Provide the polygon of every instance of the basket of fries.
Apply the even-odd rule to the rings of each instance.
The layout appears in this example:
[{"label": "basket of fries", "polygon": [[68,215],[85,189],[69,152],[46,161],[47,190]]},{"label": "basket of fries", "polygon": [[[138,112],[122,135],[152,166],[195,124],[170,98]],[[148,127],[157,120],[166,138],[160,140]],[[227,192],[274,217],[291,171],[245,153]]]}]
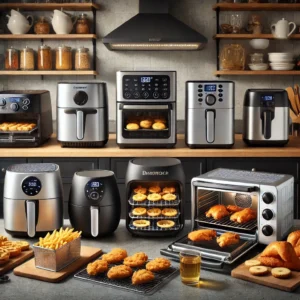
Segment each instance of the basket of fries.
[{"label": "basket of fries", "polygon": [[51,271],[57,272],[64,268],[76,260],[80,257],[81,243],[81,232],[73,232],[74,229],[66,228],[67,229],[60,228],[59,232],[55,230],[52,234],[48,233],[44,238],[40,238],[38,242],[33,245],[33,247],[35,258],[35,267]]}]

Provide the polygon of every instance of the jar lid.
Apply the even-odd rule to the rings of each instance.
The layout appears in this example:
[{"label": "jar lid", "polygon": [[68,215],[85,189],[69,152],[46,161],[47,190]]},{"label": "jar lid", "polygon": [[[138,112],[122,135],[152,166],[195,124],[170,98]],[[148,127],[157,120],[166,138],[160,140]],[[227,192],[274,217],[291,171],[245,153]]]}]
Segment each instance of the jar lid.
[{"label": "jar lid", "polygon": [[46,45],[43,45],[39,46],[39,49],[44,50],[50,50],[51,48],[51,47]]},{"label": "jar lid", "polygon": [[33,49],[27,46],[23,48],[22,51],[33,51]]},{"label": "jar lid", "polygon": [[80,47],[75,50],[78,52],[83,52],[84,53],[89,52],[89,49],[84,47]]},{"label": "jar lid", "polygon": [[69,50],[70,52],[71,49],[72,48],[64,45],[62,45],[58,47],[55,49],[60,50]]},{"label": "jar lid", "polygon": [[18,51],[17,49],[12,46],[8,48],[7,47],[7,51],[11,52]]},{"label": "jar lid", "polygon": [[86,19],[87,18],[87,14],[83,13],[82,12],[79,16],[79,18],[83,18]]}]

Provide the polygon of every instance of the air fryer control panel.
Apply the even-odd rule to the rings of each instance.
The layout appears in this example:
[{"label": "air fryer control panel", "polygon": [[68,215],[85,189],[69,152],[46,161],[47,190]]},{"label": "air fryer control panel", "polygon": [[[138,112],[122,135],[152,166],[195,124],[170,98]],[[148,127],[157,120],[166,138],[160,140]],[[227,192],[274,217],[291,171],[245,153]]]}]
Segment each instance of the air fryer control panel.
[{"label": "air fryer control panel", "polygon": [[104,185],[102,181],[98,179],[92,179],[86,184],[85,189],[85,194],[87,198],[87,199],[96,201],[101,200],[102,200],[104,193]]},{"label": "air fryer control panel", "polygon": [[167,75],[147,75],[145,72],[145,75],[127,75],[123,76],[122,88],[123,94],[123,98],[126,99],[144,100],[151,99],[149,100],[158,99],[168,99],[170,96],[170,77]]},{"label": "air fryer control panel", "polygon": [[200,103],[204,101],[207,105],[211,106],[215,104],[217,101],[222,102],[223,102],[224,98],[224,85],[221,83],[199,83],[198,86],[198,100]]},{"label": "air fryer control panel", "polygon": [[42,186],[41,182],[37,177],[31,176],[23,180],[22,185],[22,189],[25,194],[29,196],[36,196],[41,190]]},{"label": "air fryer control panel", "polygon": [[0,95],[0,113],[9,113],[26,112],[30,111],[31,104],[31,100],[27,97],[25,96],[21,96],[5,97],[4,95]]}]

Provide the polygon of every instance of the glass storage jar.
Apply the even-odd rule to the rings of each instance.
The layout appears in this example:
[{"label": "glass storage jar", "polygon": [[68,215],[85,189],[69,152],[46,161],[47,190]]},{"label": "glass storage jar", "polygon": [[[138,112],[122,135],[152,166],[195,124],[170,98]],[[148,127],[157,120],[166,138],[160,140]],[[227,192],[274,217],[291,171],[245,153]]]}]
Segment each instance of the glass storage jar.
[{"label": "glass storage jar", "polygon": [[89,49],[87,48],[81,47],[76,49],[75,58],[75,70],[90,70],[90,62]]},{"label": "glass storage jar", "polygon": [[38,70],[52,70],[52,54],[51,47],[50,47],[46,45],[43,45],[39,47],[38,52]]},{"label": "glass storage jar", "polygon": [[264,63],[263,58],[263,53],[254,53],[250,55],[252,65],[253,64],[260,64]]},{"label": "glass storage jar", "polygon": [[33,49],[27,46],[21,50],[20,57],[20,69],[23,70],[34,70],[35,64],[34,56],[34,52]]},{"label": "glass storage jar", "polygon": [[19,68],[19,57],[18,50],[12,47],[6,50],[5,59],[5,69],[8,70],[18,70]]},{"label": "glass storage jar", "polygon": [[46,19],[45,17],[40,17],[34,27],[34,32],[37,34],[49,34],[50,32],[50,25]]},{"label": "glass storage jar", "polygon": [[239,44],[228,44],[226,45],[225,45],[221,52],[220,57],[220,64],[222,69],[225,70],[244,70],[245,66],[245,49]]},{"label": "glass storage jar", "polygon": [[71,47],[68,47],[63,45],[63,46],[58,47],[56,50],[56,70],[72,70],[72,54]]},{"label": "glass storage jar", "polygon": [[89,20],[87,19],[87,15],[82,13],[77,21],[76,26],[76,33],[79,34],[88,34],[90,33],[90,29]]}]

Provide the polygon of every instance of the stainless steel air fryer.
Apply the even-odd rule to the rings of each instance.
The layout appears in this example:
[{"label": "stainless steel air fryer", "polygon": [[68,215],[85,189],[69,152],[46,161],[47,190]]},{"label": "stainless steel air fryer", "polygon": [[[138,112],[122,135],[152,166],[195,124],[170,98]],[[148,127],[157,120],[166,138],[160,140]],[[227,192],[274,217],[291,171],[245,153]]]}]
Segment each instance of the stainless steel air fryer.
[{"label": "stainless steel air fryer", "polygon": [[234,82],[230,81],[187,81],[186,86],[186,143],[188,147],[193,148],[214,148],[212,147],[229,148],[234,144],[234,99],[235,95],[234,86]]},{"label": "stainless steel air fryer", "polygon": [[62,182],[58,165],[50,163],[37,163],[35,164],[18,164],[7,167],[4,184],[4,227],[7,232],[13,235],[26,236],[33,237],[37,235],[43,235],[47,232],[57,229],[63,226],[63,193]]},{"label": "stainless steel air fryer", "polygon": [[277,89],[250,89],[246,91],[244,102],[243,117],[244,126],[243,139],[248,145],[255,146],[283,146],[289,142],[289,124],[290,120],[289,115],[289,104],[287,92],[285,90]]},{"label": "stainless steel air fryer", "polygon": [[119,191],[114,173],[112,171],[100,170],[91,170],[89,171],[82,171],[74,173],[69,200],[69,216],[72,226],[77,230],[82,231],[83,236],[92,237],[98,237],[113,233],[117,228],[120,220],[121,206]]},{"label": "stainless steel air fryer", "polygon": [[57,139],[61,142],[63,147],[102,147],[108,142],[108,110],[107,91],[105,83],[78,83],[59,83],[57,91],[57,116],[58,126]]}]

